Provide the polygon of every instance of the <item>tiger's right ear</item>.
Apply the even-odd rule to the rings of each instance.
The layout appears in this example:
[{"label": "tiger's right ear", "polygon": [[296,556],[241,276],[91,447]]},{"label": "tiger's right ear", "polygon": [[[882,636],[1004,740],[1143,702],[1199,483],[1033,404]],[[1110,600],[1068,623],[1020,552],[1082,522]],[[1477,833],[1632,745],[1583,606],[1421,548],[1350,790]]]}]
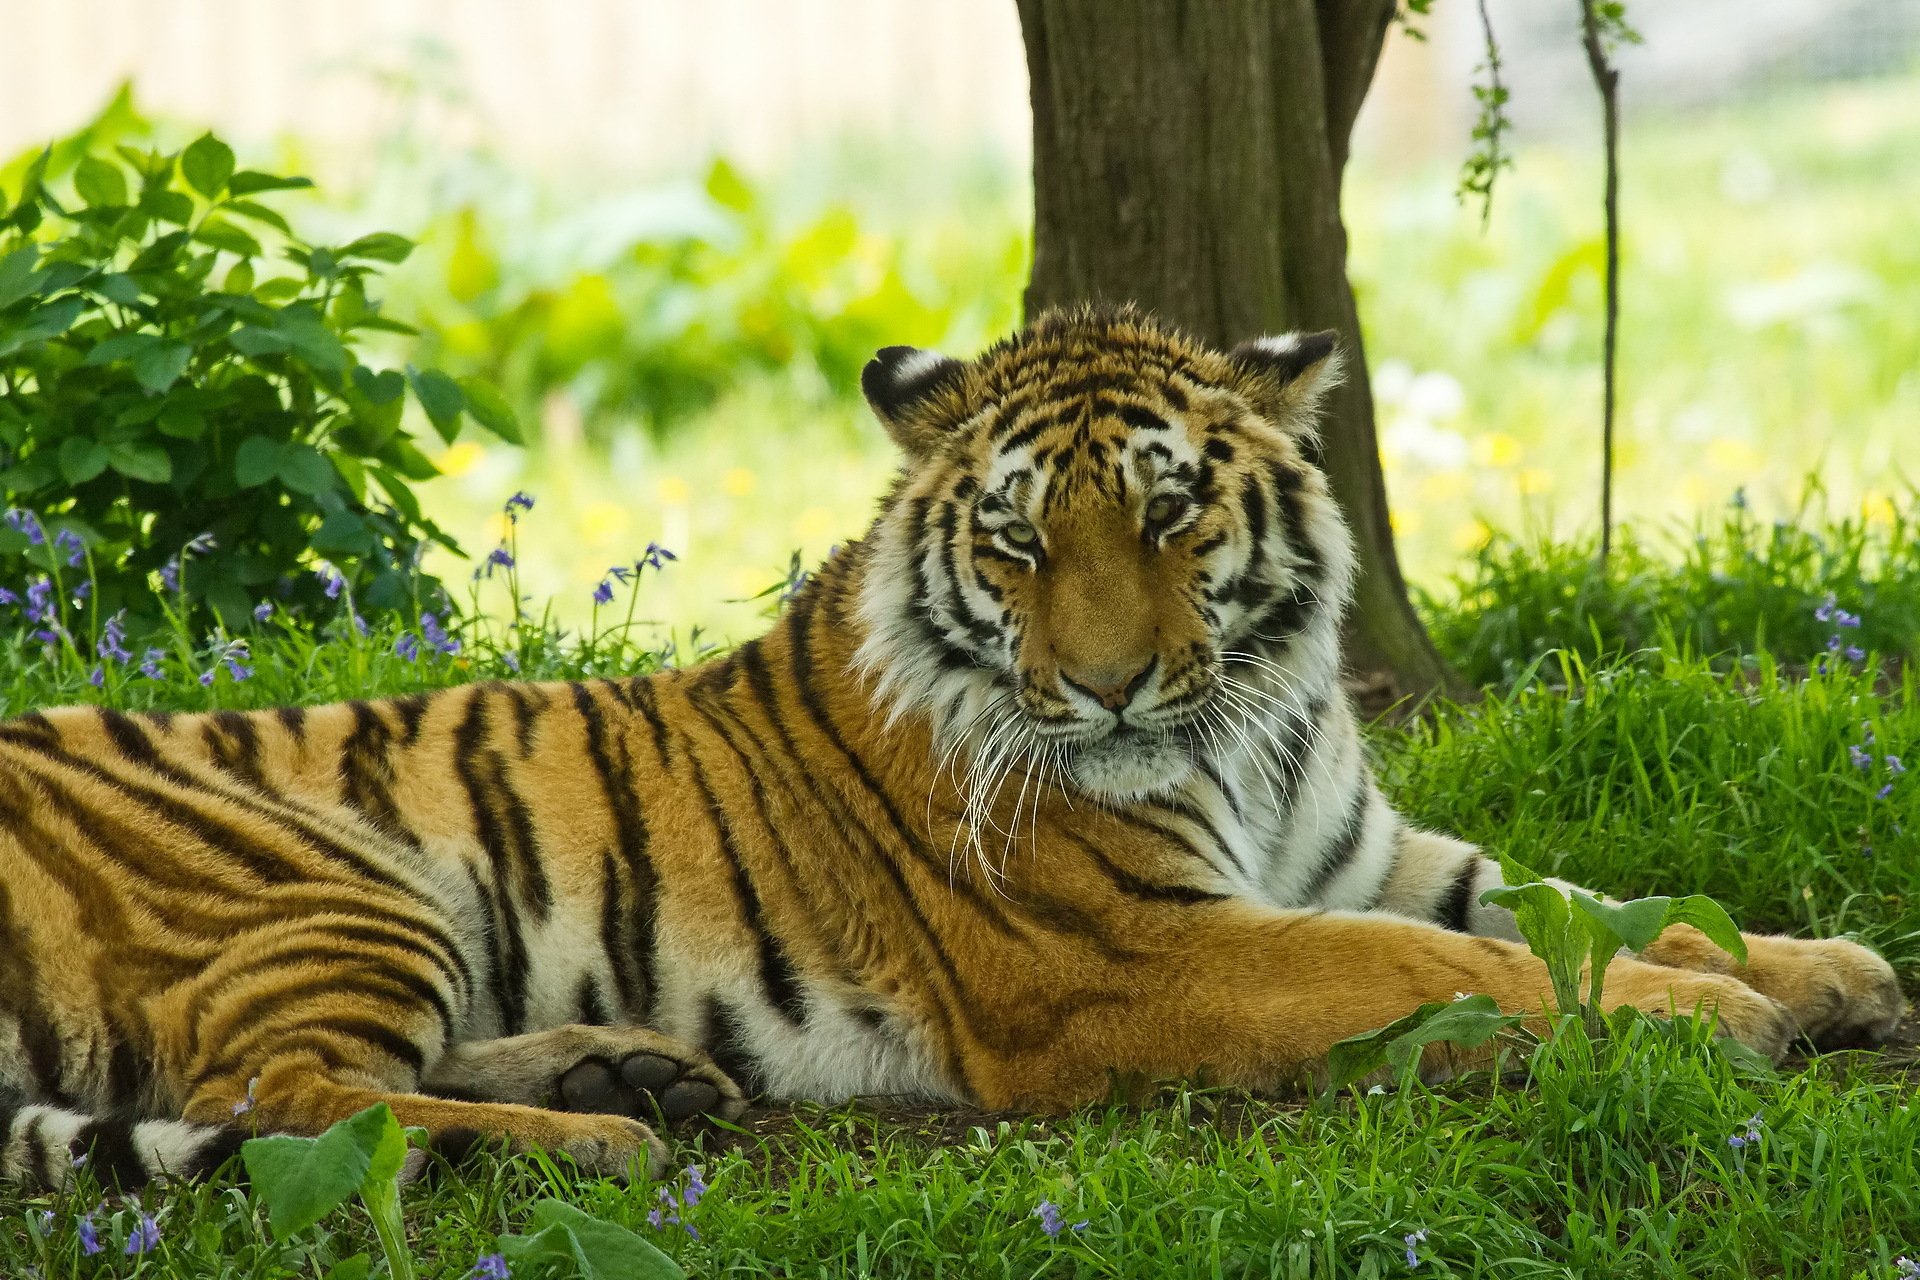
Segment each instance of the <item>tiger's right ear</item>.
[{"label": "tiger's right ear", "polygon": [[897,445],[910,457],[918,460],[932,453],[961,406],[957,403],[966,370],[962,363],[935,351],[905,346],[892,346],[881,349],[862,371],[861,384],[866,400]]}]

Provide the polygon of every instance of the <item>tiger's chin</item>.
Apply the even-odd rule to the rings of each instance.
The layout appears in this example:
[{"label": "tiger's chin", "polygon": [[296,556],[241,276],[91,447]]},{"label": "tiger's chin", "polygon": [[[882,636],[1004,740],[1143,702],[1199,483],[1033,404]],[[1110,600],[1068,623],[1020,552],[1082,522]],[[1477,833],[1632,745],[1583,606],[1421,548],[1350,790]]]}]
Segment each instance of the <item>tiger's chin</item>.
[{"label": "tiger's chin", "polygon": [[1128,732],[1080,746],[1072,752],[1067,768],[1074,786],[1098,799],[1114,803],[1138,801],[1169,792],[1182,784],[1193,770],[1193,760],[1185,745],[1171,738]]}]

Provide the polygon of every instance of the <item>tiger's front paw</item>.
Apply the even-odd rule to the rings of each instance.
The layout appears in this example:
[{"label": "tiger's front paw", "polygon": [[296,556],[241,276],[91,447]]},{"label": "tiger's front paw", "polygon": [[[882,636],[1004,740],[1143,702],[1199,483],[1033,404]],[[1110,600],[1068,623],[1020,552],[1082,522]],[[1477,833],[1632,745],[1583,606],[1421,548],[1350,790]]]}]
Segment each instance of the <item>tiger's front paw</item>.
[{"label": "tiger's front paw", "polygon": [[1712,1020],[1719,1034],[1729,1036],[1776,1063],[1783,1058],[1800,1029],[1791,1009],[1738,979],[1718,974],[1694,973],[1624,960],[1609,971],[1605,992],[1608,1009],[1628,1004],[1658,1015],[1693,1015]]},{"label": "tiger's front paw", "polygon": [[1749,961],[1744,977],[1748,983],[1786,1006],[1794,1015],[1804,1034],[1820,1050],[1880,1044],[1891,1038],[1904,1015],[1907,1004],[1891,965],[1865,946],[1843,939],[1808,940],[1768,937],[1748,937]]}]

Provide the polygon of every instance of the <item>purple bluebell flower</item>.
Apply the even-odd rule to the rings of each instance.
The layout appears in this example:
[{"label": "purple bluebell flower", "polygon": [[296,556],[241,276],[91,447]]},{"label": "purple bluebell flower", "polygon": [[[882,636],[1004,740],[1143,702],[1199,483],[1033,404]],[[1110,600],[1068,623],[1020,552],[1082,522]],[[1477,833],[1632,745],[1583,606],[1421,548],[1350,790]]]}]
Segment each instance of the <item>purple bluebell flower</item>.
[{"label": "purple bluebell flower", "polygon": [[20,603],[21,597],[16,591],[0,586],[0,604],[8,606],[15,606]]},{"label": "purple bluebell flower", "polygon": [[1744,1132],[1731,1135],[1728,1139],[1728,1145],[1737,1151],[1759,1142],[1761,1137],[1762,1114],[1757,1112],[1745,1122]]},{"label": "purple bluebell flower", "polygon": [[630,582],[635,576],[638,566],[632,568],[617,565],[608,567],[607,573],[609,577],[624,585]]},{"label": "purple bluebell flower", "polygon": [[643,564],[656,570],[660,570],[665,562],[677,561],[677,555],[656,543],[650,542],[637,563],[636,570]]},{"label": "purple bluebell flower", "polygon": [[203,687],[211,687],[215,681],[216,675],[215,669],[210,668],[198,675],[198,682]]},{"label": "purple bluebell flower", "polygon": [[180,588],[180,580],[181,562],[177,556],[168,560],[161,568],[159,572],[165,590],[169,592],[178,592]]},{"label": "purple bluebell flower", "polygon": [[506,502],[503,508],[504,513],[512,520],[517,522],[518,517],[517,512],[522,510],[530,512],[534,508],[535,500],[533,496],[524,491],[517,491]]},{"label": "purple bluebell flower", "polygon": [[592,599],[596,605],[606,605],[611,603],[614,597],[613,579],[604,577],[593,590]]},{"label": "purple bluebell flower", "polygon": [[1840,650],[1842,646],[1842,641],[1837,634],[1829,637],[1827,643],[1827,649],[1831,652],[1836,652]]},{"label": "purple bluebell flower", "polygon": [[1846,612],[1842,610],[1836,610],[1834,620],[1836,626],[1843,628],[1859,628],[1862,624],[1862,616]]},{"label": "purple bluebell flower", "polygon": [[410,663],[418,662],[420,648],[419,639],[412,631],[404,632],[394,641],[394,652],[404,660]]},{"label": "purple bluebell flower", "polygon": [[346,586],[346,579],[330,565],[323,563],[314,570],[317,577],[322,581],[325,597],[330,600],[339,598]]},{"label": "purple bluebell flower", "polygon": [[480,1255],[470,1273],[470,1280],[509,1280],[511,1274],[509,1266],[503,1254],[498,1253]]},{"label": "purple bluebell flower", "polygon": [[162,679],[162,674],[158,665],[166,656],[164,650],[157,648],[147,648],[139,668],[141,674],[150,679]]},{"label": "purple bluebell flower", "polygon": [[252,611],[252,616],[256,623],[263,623],[269,620],[273,613],[275,607],[271,601],[262,601],[256,605]]},{"label": "purple bluebell flower", "polygon": [[252,1111],[256,1103],[256,1096],[259,1078],[256,1076],[249,1079],[245,1095],[232,1106],[232,1114],[237,1117]]},{"label": "purple bluebell flower", "polygon": [[421,632],[428,646],[438,652],[449,656],[458,654],[461,649],[461,642],[446,631],[435,614],[428,612],[421,615]]},{"label": "purple bluebell flower", "polygon": [[684,1206],[690,1209],[696,1207],[709,1188],[704,1176],[702,1167],[694,1164],[687,1169],[687,1185],[682,1197]]},{"label": "purple bluebell flower", "polygon": [[61,529],[55,535],[54,544],[55,550],[65,554],[67,567],[77,567],[84,562],[85,554],[85,544],[82,538],[71,529]]},{"label": "purple bluebell flower", "polygon": [[143,1254],[158,1246],[160,1238],[160,1231],[155,1217],[151,1214],[141,1212],[124,1248],[124,1253],[129,1256]]},{"label": "purple bluebell flower", "polygon": [[1873,762],[1873,756],[1857,744],[1849,746],[1849,758],[1854,767],[1863,771],[1870,769]]},{"label": "purple bluebell flower", "polygon": [[1903,1255],[1893,1260],[1896,1271],[1895,1280],[1920,1280],[1920,1263]]},{"label": "purple bluebell flower", "polygon": [[88,677],[89,684],[95,688],[103,688],[105,681],[105,670],[103,665],[96,665],[90,671]]},{"label": "purple bluebell flower", "polygon": [[101,658],[124,663],[132,660],[132,653],[125,648],[125,610],[121,609],[110,617],[103,626],[101,637],[96,644],[96,654]]},{"label": "purple bluebell flower", "polygon": [[487,558],[482,567],[486,576],[491,578],[494,568],[512,569],[515,565],[515,559],[504,544],[494,548]]},{"label": "purple bluebell flower", "polygon": [[1888,798],[1893,790],[1893,784],[1889,782],[1879,788],[1875,793],[1875,799],[1882,800]]},{"label": "purple bluebell flower", "polygon": [[10,507],[3,518],[8,526],[27,537],[30,545],[39,546],[45,542],[44,530],[36,514],[30,511]]},{"label": "purple bluebell flower", "polygon": [[43,623],[52,621],[55,616],[55,610],[53,602],[54,587],[50,578],[42,577],[28,584],[26,595],[26,617],[29,622]]},{"label": "purple bluebell flower", "polygon": [[1866,656],[1866,652],[1858,646],[1854,645],[1848,645],[1844,651],[1845,656],[1850,660],[1857,663],[1863,660]]},{"label": "purple bluebell flower", "polygon": [[1823,622],[1831,621],[1835,614],[1837,606],[1836,595],[1829,593],[1814,612],[1817,620]]},{"label": "purple bluebell flower", "polygon": [[104,1246],[100,1242],[97,1229],[89,1212],[81,1217],[77,1226],[77,1232],[83,1255],[92,1256],[102,1252]]},{"label": "purple bluebell flower", "polygon": [[39,1230],[43,1235],[51,1233],[56,1214],[52,1209],[40,1211],[37,1217]]},{"label": "purple bluebell flower", "polygon": [[1057,1238],[1063,1230],[1070,1229],[1076,1232],[1083,1230],[1089,1223],[1089,1219],[1072,1224],[1070,1228],[1064,1223],[1059,1207],[1049,1200],[1043,1199],[1031,1216],[1040,1217],[1043,1232],[1050,1238]]},{"label": "purple bluebell flower", "polygon": [[521,672],[521,664],[517,655],[509,651],[501,653],[501,658],[507,667],[516,675]]},{"label": "purple bluebell flower", "polygon": [[1903,775],[1906,770],[1903,762],[1900,756],[1892,753],[1883,756],[1883,762],[1889,774],[1895,776]]},{"label": "purple bluebell flower", "polygon": [[1417,1252],[1417,1246],[1425,1242],[1428,1235],[1427,1229],[1421,1228],[1403,1236],[1406,1266],[1410,1269],[1417,1269],[1420,1264],[1420,1259]]},{"label": "purple bluebell flower", "polygon": [[93,585],[91,581],[81,581],[74,586],[72,590],[73,599],[76,607],[81,606],[92,594]]},{"label": "purple bluebell flower", "polygon": [[218,544],[214,535],[210,532],[203,532],[191,539],[183,546],[183,553],[190,555],[203,555],[217,548]]}]

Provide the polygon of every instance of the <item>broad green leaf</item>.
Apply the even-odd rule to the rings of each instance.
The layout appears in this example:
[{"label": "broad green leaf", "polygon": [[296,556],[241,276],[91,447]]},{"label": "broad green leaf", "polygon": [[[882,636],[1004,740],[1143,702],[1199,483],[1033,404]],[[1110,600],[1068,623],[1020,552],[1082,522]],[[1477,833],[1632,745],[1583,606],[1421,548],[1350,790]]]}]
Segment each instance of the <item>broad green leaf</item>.
[{"label": "broad green leaf", "polygon": [[1430,1002],[1420,1006],[1410,1013],[1377,1029],[1338,1041],[1330,1048],[1328,1056],[1329,1087],[1336,1090],[1345,1087],[1387,1064],[1386,1045],[1413,1030],[1447,1006],[1441,1002]]},{"label": "broad green leaf", "polygon": [[327,1273],[324,1280],[367,1280],[371,1269],[370,1255],[358,1254],[338,1261]]},{"label": "broad green leaf", "polygon": [[534,1202],[530,1215],[540,1237],[557,1228],[571,1235],[572,1249],[584,1280],[683,1280],[685,1273],[673,1260],[636,1232],[594,1217],[562,1201],[548,1198]]},{"label": "broad green leaf", "polygon": [[124,175],[118,165],[90,155],[81,158],[76,167],[74,178],[76,191],[90,207],[125,206],[128,202],[128,190]]},{"label": "broad green leaf", "polygon": [[404,394],[406,386],[405,376],[395,370],[385,370],[377,373],[364,365],[354,367],[352,374],[355,385],[370,402],[376,405],[389,404]]},{"label": "broad green leaf", "polygon": [[277,471],[278,476],[289,488],[314,496],[331,491],[336,487],[336,473],[333,467],[321,453],[311,445],[298,443],[284,446]]},{"label": "broad green leaf", "polygon": [[236,294],[247,294],[253,290],[255,279],[255,271],[251,261],[241,260],[230,267],[223,281],[222,288],[224,292]]},{"label": "broad green leaf", "polygon": [[251,201],[239,200],[228,200],[221,206],[226,212],[266,224],[285,234],[291,234],[291,228],[286,219],[275,210]]},{"label": "broad green leaf", "polygon": [[305,1230],[359,1191],[397,1123],[386,1103],[380,1103],[334,1125],[315,1139],[278,1136],[252,1139],[243,1144],[240,1152],[256,1195],[267,1205],[273,1236],[280,1241]]},{"label": "broad green leaf", "polygon": [[1748,950],[1737,924],[1717,901],[1704,895],[1689,895],[1675,901],[1669,911],[1666,924],[1687,924],[1699,930],[1711,941],[1743,965],[1748,961]]},{"label": "broad green leaf", "polygon": [[568,1277],[587,1277],[591,1275],[591,1264],[583,1254],[571,1230],[564,1225],[554,1224],[527,1235],[505,1234],[498,1237],[497,1244],[515,1276],[523,1274]]},{"label": "broad green leaf", "polygon": [[29,243],[0,256],[0,309],[4,309],[33,291],[39,280],[35,270],[38,259],[38,247]]},{"label": "broad green leaf", "polygon": [[1623,902],[1606,902],[1576,889],[1571,896],[1572,903],[1607,932],[1614,947],[1624,946],[1635,952],[1642,951],[1655,940],[1668,923],[1672,899],[1662,896],[1642,898]]},{"label": "broad green leaf", "polygon": [[312,310],[298,306],[282,312],[275,326],[288,340],[294,352],[316,369],[345,373],[352,362],[339,339]]},{"label": "broad green leaf", "polygon": [[198,439],[205,431],[208,423],[200,411],[188,405],[168,404],[159,414],[157,420],[158,429],[166,436],[183,439]]},{"label": "broad green leaf", "polygon": [[465,406],[465,396],[459,385],[450,377],[436,370],[418,370],[409,365],[408,376],[416,397],[438,433],[448,443],[452,443],[457,434],[460,414]]},{"label": "broad green leaf", "polygon": [[159,237],[139,254],[127,268],[128,272],[136,274],[158,269],[171,263],[181,249],[189,240],[189,233],[183,229]]},{"label": "broad green leaf", "polygon": [[124,306],[131,306],[140,302],[141,292],[137,283],[127,274],[114,272],[103,275],[93,286],[95,291],[108,300]]},{"label": "broad green leaf", "polygon": [[155,483],[164,483],[172,479],[172,462],[166,451],[158,445],[130,442],[111,442],[107,447],[108,461],[115,471],[130,478]]},{"label": "broad green leaf", "polygon": [[194,232],[194,239],[213,248],[226,251],[241,257],[253,257],[262,254],[262,248],[257,239],[231,222],[217,219],[207,219]]},{"label": "broad green leaf", "polygon": [[466,409],[479,424],[509,443],[518,445],[525,444],[516,413],[502,395],[487,380],[477,377],[467,377],[459,380],[459,386],[465,397]]},{"label": "broad green leaf", "polygon": [[1438,1011],[1389,1041],[1385,1048],[1386,1059],[1396,1072],[1405,1072],[1416,1063],[1421,1049],[1428,1045],[1441,1042],[1455,1043],[1467,1049],[1476,1049],[1503,1029],[1517,1022],[1517,1018],[1504,1014],[1490,995],[1475,994],[1439,1007]]},{"label": "broad green leaf", "polygon": [[387,232],[376,232],[359,238],[337,250],[338,257],[368,259],[397,264],[403,261],[412,253],[414,242],[396,234]]},{"label": "broad green leaf", "polygon": [[281,464],[283,445],[279,442],[264,436],[252,436],[241,442],[235,454],[234,479],[242,488],[252,488],[265,483],[276,475]]},{"label": "broad green leaf", "polygon": [[0,327],[0,355],[5,355],[64,333],[73,325],[87,306],[87,299],[72,295],[36,306],[11,328]]},{"label": "broad green leaf", "polygon": [[228,343],[243,354],[250,356],[285,353],[291,348],[291,341],[286,335],[278,331],[254,325],[243,325],[228,335]]},{"label": "broad green leaf", "polygon": [[148,333],[115,333],[103,339],[92,347],[83,361],[84,366],[95,367],[130,359],[143,352],[154,349],[164,344],[166,340],[159,335]]},{"label": "broad green leaf", "polygon": [[192,355],[192,350],[185,342],[165,341],[134,354],[129,361],[136,378],[150,391],[157,394],[166,392],[182,374]]},{"label": "broad green leaf", "polygon": [[326,517],[311,539],[313,549],[324,554],[365,554],[373,548],[375,541],[374,534],[363,518],[350,512],[338,511]]},{"label": "broad green leaf", "polygon": [[62,477],[70,484],[77,485],[93,479],[104,471],[108,464],[107,449],[101,442],[89,436],[70,436],[61,442],[58,452],[58,464]]},{"label": "broad green leaf", "polygon": [[208,132],[187,147],[180,160],[181,174],[193,189],[210,200],[217,199],[235,172],[233,151],[225,144]]},{"label": "broad green leaf", "polygon": [[310,179],[303,177],[283,177],[252,170],[233,172],[227,184],[228,189],[233,196],[243,196],[260,192],[309,188],[313,185]]},{"label": "broad green leaf", "polygon": [[193,220],[195,210],[192,200],[182,192],[161,189],[149,193],[142,198],[141,207],[151,212],[154,217],[162,221],[185,227]]}]

